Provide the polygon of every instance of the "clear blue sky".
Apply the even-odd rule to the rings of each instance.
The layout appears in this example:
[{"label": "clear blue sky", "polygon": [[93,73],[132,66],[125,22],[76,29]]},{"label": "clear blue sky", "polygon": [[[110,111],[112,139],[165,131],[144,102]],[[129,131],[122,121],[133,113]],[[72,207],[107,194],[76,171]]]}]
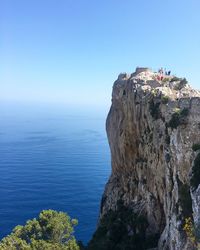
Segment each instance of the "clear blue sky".
[{"label": "clear blue sky", "polygon": [[1,0],[0,8],[0,100],[10,101],[56,103],[71,105],[93,106],[106,106],[110,104],[112,84],[120,72],[133,72],[136,66],[148,66],[156,69],[161,66],[169,69],[177,75],[187,77],[195,88],[200,88],[200,0],[194,0],[116,0],[36,0]]}]

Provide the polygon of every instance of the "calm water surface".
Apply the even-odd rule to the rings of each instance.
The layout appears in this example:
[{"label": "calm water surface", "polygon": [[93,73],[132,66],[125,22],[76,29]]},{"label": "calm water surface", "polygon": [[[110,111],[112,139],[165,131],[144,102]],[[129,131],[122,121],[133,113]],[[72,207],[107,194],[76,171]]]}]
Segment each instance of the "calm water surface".
[{"label": "calm water surface", "polygon": [[54,209],[68,212],[70,216],[79,219],[79,224],[76,228],[76,235],[77,239],[86,242],[90,239],[95,229],[98,216],[101,197],[106,182],[110,173],[110,154],[105,131],[105,118],[106,114],[87,114],[84,112],[71,112],[67,110],[40,108],[36,109],[31,107],[21,108],[3,106],[0,109],[0,212],[0,236],[1,238],[10,232],[12,228],[18,224],[24,224],[26,220],[37,216],[40,211],[44,209]]}]

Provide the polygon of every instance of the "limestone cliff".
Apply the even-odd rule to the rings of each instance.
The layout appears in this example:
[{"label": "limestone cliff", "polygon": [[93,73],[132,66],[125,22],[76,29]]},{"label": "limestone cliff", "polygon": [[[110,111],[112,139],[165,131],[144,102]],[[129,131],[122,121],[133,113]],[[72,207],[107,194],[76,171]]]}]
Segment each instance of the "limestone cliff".
[{"label": "limestone cliff", "polygon": [[107,118],[106,127],[111,152],[112,166],[112,174],[106,186],[102,200],[100,217],[103,218],[110,210],[117,211],[117,205],[120,200],[125,207],[129,208],[136,214],[142,214],[147,218],[148,226],[145,231],[145,235],[159,235],[156,249],[163,250],[187,250],[195,248],[183,229],[185,221],[185,218],[192,217],[197,226],[200,220],[200,155],[199,151],[200,147],[200,92],[193,90],[189,85],[186,80],[172,76],[163,76],[148,69],[141,68],[131,75],[125,74],[120,74],[113,87],[112,100],[112,105]]}]

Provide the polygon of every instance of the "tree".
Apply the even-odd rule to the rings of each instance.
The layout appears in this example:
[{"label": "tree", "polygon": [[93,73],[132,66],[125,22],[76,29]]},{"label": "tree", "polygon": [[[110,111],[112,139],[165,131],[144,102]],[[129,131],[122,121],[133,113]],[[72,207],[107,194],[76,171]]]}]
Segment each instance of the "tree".
[{"label": "tree", "polygon": [[52,210],[45,210],[40,213],[38,218],[30,220],[26,222],[25,226],[16,226],[13,230],[11,234],[1,240],[0,245],[0,250],[61,250],[79,250],[79,247],[73,234],[74,232],[74,228],[78,223],[77,219],[72,219],[65,213]]}]

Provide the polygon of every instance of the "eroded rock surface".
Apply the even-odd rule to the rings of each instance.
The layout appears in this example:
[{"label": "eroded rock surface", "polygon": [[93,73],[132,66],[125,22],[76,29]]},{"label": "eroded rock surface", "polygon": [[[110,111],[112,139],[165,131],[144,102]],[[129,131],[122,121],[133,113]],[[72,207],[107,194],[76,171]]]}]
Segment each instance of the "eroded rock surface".
[{"label": "eroded rock surface", "polygon": [[147,218],[149,225],[146,231],[147,236],[156,233],[159,235],[158,250],[190,250],[194,248],[183,229],[184,222],[185,218],[194,216],[195,223],[200,222],[200,186],[195,188],[190,186],[190,181],[192,174],[192,168],[195,158],[200,151],[194,152],[192,148],[194,144],[200,144],[200,92],[192,89],[185,79],[180,79],[173,76],[164,76],[161,81],[158,74],[146,69],[137,71],[131,75],[125,74],[120,74],[113,87],[112,100],[112,105],[107,118],[106,127],[111,152],[112,166],[112,174],[106,186],[102,200],[100,217],[102,218],[110,210],[116,210],[118,201],[122,201],[124,205],[130,208],[137,214],[143,214]]}]

